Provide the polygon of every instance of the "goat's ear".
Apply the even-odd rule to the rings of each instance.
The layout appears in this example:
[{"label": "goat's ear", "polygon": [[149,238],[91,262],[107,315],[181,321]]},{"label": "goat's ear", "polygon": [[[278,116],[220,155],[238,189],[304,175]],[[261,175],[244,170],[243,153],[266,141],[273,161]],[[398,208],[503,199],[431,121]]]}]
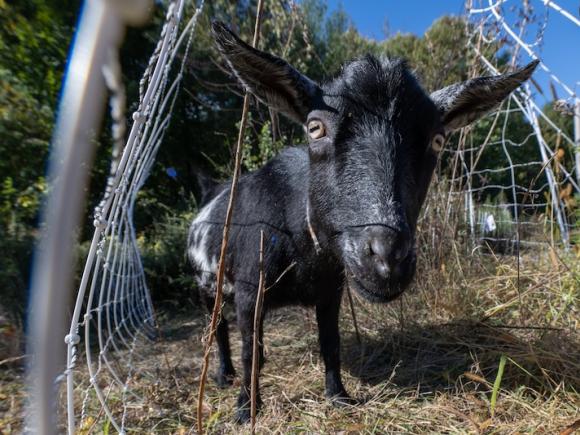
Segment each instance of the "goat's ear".
[{"label": "goat's ear", "polygon": [[300,73],[284,60],[268,53],[263,52],[252,47],[243,41],[221,22],[216,21],[212,23],[212,32],[218,48],[227,61],[231,69],[237,78],[246,89],[270,107],[282,113],[301,124],[305,123],[308,114],[312,109],[314,99],[321,94],[321,90],[316,83]]},{"label": "goat's ear", "polygon": [[446,132],[450,132],[466,126],[494,109],[517,88],[532,75],[539,62],[535,60],[523,68],[513,73],[495,76],[474,78],[463,82],[454,84],[434,92],[431,97],[440,112]]}]

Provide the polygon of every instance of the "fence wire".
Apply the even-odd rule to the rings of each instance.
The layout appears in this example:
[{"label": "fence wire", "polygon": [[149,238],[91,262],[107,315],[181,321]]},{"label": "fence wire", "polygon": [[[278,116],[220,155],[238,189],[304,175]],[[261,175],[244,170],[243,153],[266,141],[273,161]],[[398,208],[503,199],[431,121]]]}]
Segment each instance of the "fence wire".
[{"label": "fence wire", "polygon": [[[124,138],[125,95],[117,53],[112,53],[102,71],[111,95],[111,111],[114,143],[111,168],[104,196],[94,215],[94,232],[82,276],[69,333],[65,339],[67,346],[67,368],[63,375],[66,379],[67,423],[69,433],[90,431],[98,424],[112,425],[119,433],[126,433],[128,411],[143,402],[143,398],[131,389],[131,383],[136,373],[137,361],[149,358],[136,343],[154,338],[156,334],[153,308],[137,243],[133,219],[133,211],[137,194],[144,183],[153,165],[158,150],[170,121],[197,20],[203,6],[203,1],[188,22],[182,27],[186,0],[176,0],[169,3],[165,20],[158,43],[140,83],[140,96],[138,108],[132,115],[133,122],[126,144]],[[74,373],[78,370],[89,373],[88,381],[75,381]],[[79,362],[80,354],[86,359],[86,364]]]},{"label": "fence wire", "polygon": [[[521,247],[535,246],[539,243],[560,243],[569,248],[576,224],[575,209],[575,196],[579,193],[577,160],[578,146],[568,132],[558,126],[557,116],[569,116],[578,102],[576,90],[578,83],[566,83],[551,66],[546,64],[542,55],[546,33],[561,20],[567,20],[577,31],[575,36],[580,42],[580,21],[553,1],[480,0],[466,2],[467,16],[468,47],[473,58],[471,69],[473,74],[496,75],[539,58],[540,63],[533,80],[514,92],[498,111],[483,120],[465,134],[459,148],[446,150],[448,160],[455,164],[452,176],[452,195],[462,197],[466,228],[476,246],[483,244],[501,252],[514,252]],[[560,113],[540,106],[538,102],[545,95],[537,81],[549,82],[553,104]]]}]

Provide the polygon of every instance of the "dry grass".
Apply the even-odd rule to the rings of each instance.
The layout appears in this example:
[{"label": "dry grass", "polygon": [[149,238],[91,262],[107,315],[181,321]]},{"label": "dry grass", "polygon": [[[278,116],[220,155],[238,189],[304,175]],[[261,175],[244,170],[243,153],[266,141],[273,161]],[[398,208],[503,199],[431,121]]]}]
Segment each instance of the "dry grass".
[{"label": "dry grass", "polygon": [[22,367],[26,359],[23,353],[23,344],[24,340],[21,325],[5,314],[0,302],[0,434],[16,432],[22,425],[23,416],[22,411],[24,404],[25,397],[24,390],[24,380]]},{"label": "dry grass", "polygon": [[24,413],[23,411],[26,399],[25,392],[25,385],[23,371],[21,367],[16,366],[12,363],[0,364],[0,434],[5,434],[18,433],[22,432]]},{"label": "dry grass", "polygon": [[[438,260],[424,258],[416,287],[401,299],[385,306],[371,305],[355,297],[355,307],[363,342],[358,344],[348,306],[344,305],[341,322],[344,382],[349,392],[361,402],[358,406],[335,409],[324,400],[323,365],[319,358],[315,318],[312,310],[293,307],[269,313],[265,323],[265,346],[267,361],[261,377],[263,407],[257,421],[257,433],[483,433],[488,434],[559,433],[580,420],[580,306],[580,263],[570,256],[558,257],[555,253],[527,251],[521,255],[519,273],[515,256],[472,255],[453,246]],[[189,433],[195,430],[195,405],[202,354],[201,337],[208,317],[195,307],[180,314],[161,313],[162,338],[153,343],[138,343],[132,358],[134,368],[129,385],[141,398],[126,398],[126,424],[130,432]],[[22,371],[12,363],[0,366],[0,433],[19,432],[22,428],[24,385]],[[249,427],[233,424],[236,388],[221,390],[212,382],[208,384],[205,408],[206,425],[211,433],[249,432]],[[79,433],[106,433],[113,429],[103,416],[93,391],[89,393],[85,406],[86,416]],[[108,378],[104,376],[98,379],[118,420],[123,412],[122,390],[115,388],[108,391]],[[502,354],[507,362],[499,389],[498,400],[492,417],[490,398]],[[232,327],[232,340],[235,365],[239,368],[239,333]],[[123,362],[124,354],[115,364],[123,379],[128,373]],[[87,385],[87,375],[79,374],[79,398]],[[83,403],[79,399],[76,412],[80,414]]]}]

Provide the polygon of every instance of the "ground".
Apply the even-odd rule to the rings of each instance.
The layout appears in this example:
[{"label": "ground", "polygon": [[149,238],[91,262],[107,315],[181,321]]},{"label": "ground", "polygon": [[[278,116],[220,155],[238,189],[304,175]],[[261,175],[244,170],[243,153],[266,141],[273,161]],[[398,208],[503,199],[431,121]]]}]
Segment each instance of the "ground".
[{"label": "ground", "polygon": [[[425,276],[421,269],[416,287],[402,298],[386,306],[371,305],[354,296],[354,306],[360,337],[359,343],[347,298],[343,304],[341,323],[343,372],[346,388],[360,404],[336,409],[324,399],[323,366],[319,357],[314,311],[295,306],[268,313],[265,325],[266,364],[261,377],[263,408],[257,419],[256,433],[480,433],[485,434],[552,433],[571,434],[580,424],[579,272],[576,259],[549,254],[523,254],[520,260],[519,275],[516,257],[487,254],[469,258],[469,270],[462,254],[439,266],[437,275]],[[104,367],[99,382],[118,422],[124,419],[128,433],[194,433],[196,405],[206,315],[191,302],[176,310],[159,311],[160,337],[153,342],[138,338],[134,352],[110,357],[112,362],[136,396],[124,395],[121,389],[110,388]],[[0,433],[19,432],[22,428],[24,394],[22,369],[12,363],[0,365]],[[238,388],[220,389],[209,379],[204,403],[205,423],[208,433],[249,433],[249,427],[234,424],[234,407]],[[78,433],[107,433],[113,430],[86,381],[88,375],[79,359],[76,413],[85,415]],[[234,362],[239,371],[239,333],[231,326]],[[502,378],[496,380],[501,359],[506,362]],[[130,360],[131,372],[124,369]],[[83,403],[84,391],[90,391]],[[497,399],[491,399],[495,388]]]}]

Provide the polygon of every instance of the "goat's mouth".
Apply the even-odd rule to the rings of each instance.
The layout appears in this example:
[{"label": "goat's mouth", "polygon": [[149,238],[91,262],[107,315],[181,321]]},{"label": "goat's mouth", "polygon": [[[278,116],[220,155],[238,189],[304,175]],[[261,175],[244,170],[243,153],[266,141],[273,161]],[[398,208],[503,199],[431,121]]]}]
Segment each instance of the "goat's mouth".
[{"label": "goat's mouth", "polygon": [[387,303],[397,298],[404,292],[405,288],[396,282],[390,282],[383,288],[379,288],[364,282],[347,269],[347,284],[365,299],[373,303]]},{"label": "goat's mouth", "polygon": [[411,282],[414,276],[416,260],[413,253],[401,263],[397,269],[392,272],[388,278],[384,278],[378,277],[367,270],[356,265],[345,264],[347,284],[365,299],[373,303],[387,303],[397,298],[404,292]]}]

